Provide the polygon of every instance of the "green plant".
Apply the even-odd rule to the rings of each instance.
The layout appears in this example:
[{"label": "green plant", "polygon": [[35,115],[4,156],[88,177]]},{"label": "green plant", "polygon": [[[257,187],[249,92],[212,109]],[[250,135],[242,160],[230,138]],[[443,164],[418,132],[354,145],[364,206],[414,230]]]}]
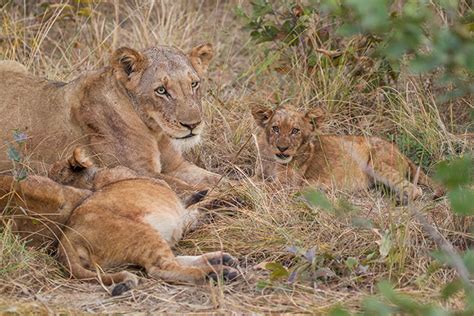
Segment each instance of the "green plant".
[{"label": "green plant", "polygon": [[12,171],[17,181],[25,180],[28,175],[28,171],[27,166],[25,163],[25,158],[23,154],[26,150],[26,141],[28,137],[25,133],[18,130],[14,130],[13,133],[13,142],[8,144],[7,149],[7,155],[11,162],[13,166]]},{"label": "green plant", "polygon": [[[402,63],[406,63],[405,56],[409,58],[408,65],[410,70],[416,73],[423,73],[435,71],[439,74],[439,83],[450,91],[444,97],[454,97],[474,93],[474,62],[472,58],[474,51],[473,31],[474,13],[473,9],[467,2],[435,0],[434,4],[424,0],[417,0],[402,2],[397,2],[400,8],[394,10],[395,0],[371,0],[367,1],[347,0],[330,0],[321,2],[328,12],[339,17],[343,22],[338,31],[343,35],[361,34],[376,38],[378,56],[386,58],[394,69],[400,69]],[[444,13],[445,20],[440,19],[433,13],[435,7]]]}]

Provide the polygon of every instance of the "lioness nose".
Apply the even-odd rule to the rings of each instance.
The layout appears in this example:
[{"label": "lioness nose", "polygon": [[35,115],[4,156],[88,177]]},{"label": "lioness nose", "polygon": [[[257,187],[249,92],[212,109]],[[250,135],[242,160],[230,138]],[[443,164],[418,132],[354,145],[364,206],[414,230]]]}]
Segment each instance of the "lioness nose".
[{"label": "lioness nose", "polygon": [[201,122],[200,121],[196,123],[187,124],[180,122],[181,125],[191,130],[192,130],[198,126]]},{"label": "lioness nose", "polygon": [[286,147],[277,146],[277,147],[280,151],[281,152],[285,152],[289,147],[288,146]]}]

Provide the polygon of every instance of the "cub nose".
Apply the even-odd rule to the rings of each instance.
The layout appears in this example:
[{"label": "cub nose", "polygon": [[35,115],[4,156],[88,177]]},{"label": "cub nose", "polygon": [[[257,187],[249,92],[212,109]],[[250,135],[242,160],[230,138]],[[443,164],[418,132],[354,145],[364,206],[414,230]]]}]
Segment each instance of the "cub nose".
[{"label": "cub nose", "polygon": [[280,150],[279,151],[283,153],[284,152],[289,148],[288,146],[284,147],[278,146],[276,147]]},{"label": "cub nose", "polygon": [[198,122],[189,124],[189,123],[187,124],[180,122],[180,125],[189,129],[192,130],[198,126],[201,122],[200,121]]}]

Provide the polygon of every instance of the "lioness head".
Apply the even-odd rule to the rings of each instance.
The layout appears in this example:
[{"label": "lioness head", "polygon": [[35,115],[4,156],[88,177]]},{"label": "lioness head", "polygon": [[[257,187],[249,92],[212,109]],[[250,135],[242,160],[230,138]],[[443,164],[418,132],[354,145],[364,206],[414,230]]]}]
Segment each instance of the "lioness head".
[{"label": "lioness head", "polygon": [[141,118],[150,129],[155,130],[159,127],[172,139],[174,144],[181,148],[191,146],[199,141],[203,126],[201,99],[201,79],[204,74],[213,55],[213,48],[209,43],[194,48],[187,54],[173,47],[163,46],[154,47],[141,52],[128,48],[123,47],[114,52],[111,63],[116,79],[123,84]]},{"label": "lioness head", "polygon": [[289,163],[294,157],[300,155],[302,146],[310,140],[311,135],[314,131],[316,126],[320,123],[323,117],[323,112],[320,108],[315,108],[305,112],[299,112],[287,107],[279,107],[274,110],[258,106],[252,109],[252,114],[258,126],[264,129],[267,150],[271,153],[274,160],[280,163]]}]

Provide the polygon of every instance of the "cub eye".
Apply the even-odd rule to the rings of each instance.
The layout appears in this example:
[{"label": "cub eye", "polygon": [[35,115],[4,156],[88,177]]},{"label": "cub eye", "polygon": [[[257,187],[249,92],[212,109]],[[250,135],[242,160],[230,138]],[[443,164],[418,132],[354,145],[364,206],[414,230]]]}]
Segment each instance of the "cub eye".
[{"label": "cub eye", "polygon": [[300,131],[301,130],[297,128],[293,128],[291,132],[291,134],[295,135],[299,133]]},{"label": "cub eye", "polygon": [[159,95],[163,95],[167,94],[167,90],[162,86],[158,87],[156,90],[155,88],[155,92]]},{"label": "cub eye", "polygon": [[273,132],[278,133],[279,133],[280,130],[278,126],[273,126],[272,129]]},{"label": "cub eye", "polygon": [[191,83],[191,86],[193,89],[198,87],[200,82],[199,81],[195,81]]}]

